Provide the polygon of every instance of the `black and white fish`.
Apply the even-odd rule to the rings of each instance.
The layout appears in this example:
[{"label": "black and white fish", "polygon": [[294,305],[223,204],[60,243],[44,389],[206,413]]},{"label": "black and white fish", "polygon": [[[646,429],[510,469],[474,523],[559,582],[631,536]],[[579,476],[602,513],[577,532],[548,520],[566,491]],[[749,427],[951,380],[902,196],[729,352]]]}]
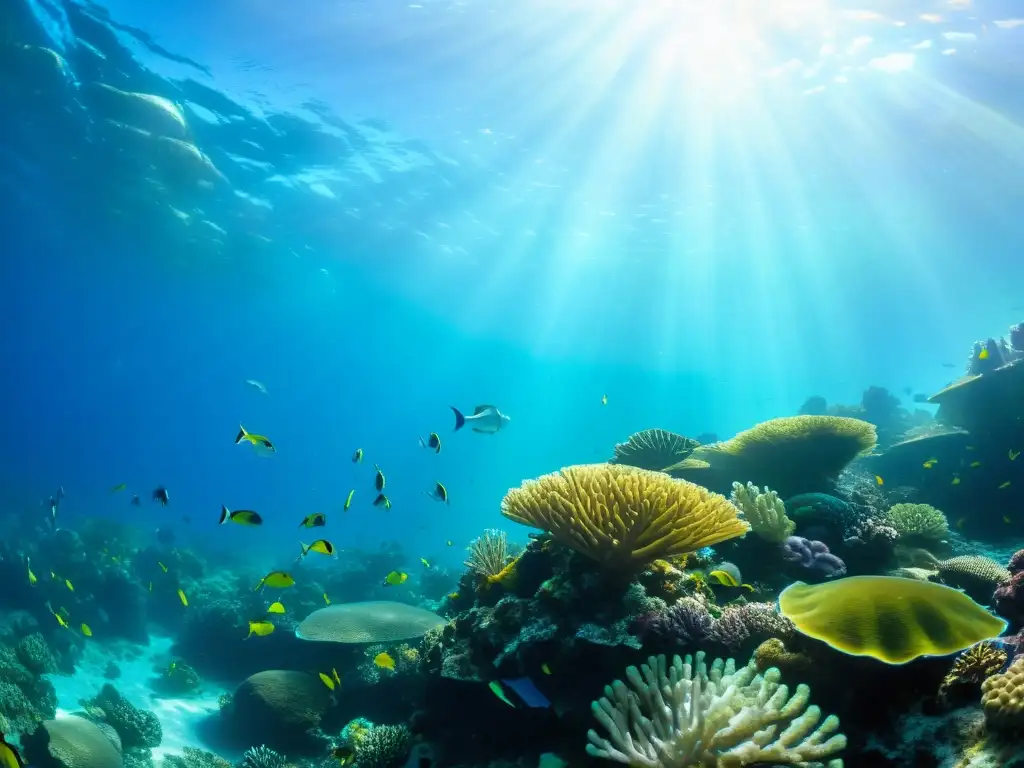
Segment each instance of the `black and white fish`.
[{"label": "black and white fish", "polygon": [[506,426],[510,421],[510,417],[502,413],[495,405],[478,405],[471,416],[464,416],[455,406],[450,406],[455,416],[455,431],[459,430],[468,424],[474,432],[490,434],[496,433]]}]

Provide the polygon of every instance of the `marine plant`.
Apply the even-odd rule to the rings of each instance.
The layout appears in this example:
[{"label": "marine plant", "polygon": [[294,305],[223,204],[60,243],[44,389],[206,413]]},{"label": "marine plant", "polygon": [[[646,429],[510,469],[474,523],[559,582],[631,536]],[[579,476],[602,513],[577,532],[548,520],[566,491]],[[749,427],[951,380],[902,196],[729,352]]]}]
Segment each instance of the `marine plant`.
[{"label": "marine plant", "polygon": [[631,435],[626,442],[617,444],[614,449],[614,455],[608,463],[632,466],[639,468],[658,471],[677,463],[688,457],[699,444],[696,440],[662,429],[646,429]]},{"label": "marine plant", "polygon": [[724,497],[695,484],[673,479],[663,474],[621,465],[599,464],[569,467],[524,483],[519,489],[510,489],[501,503],[502,514],[511,520],[547,531],[558,541],[611,568],[636,569],[654,560],[695,551],[744,534],[750,526],[739,517],[739,510]]},{"label": "marine plant", "polygon": [[592,712],[608,736],[589,730],[587,754],[642,768],[688,768],[702,765],[735,768],[762,762],[805,765],[826,763],[831,768],[841,768],[843,762],[834,756],[846,747],[846,738],[839,732],[839,719],[833,715],[823,718],[819,708],[809,704],[810,689],[799,684],[792,695],[775,667],[759,673],[753,660],[738,670],[733,660],[716,659],[708,669],[703,651],[682,660],[676,655],[670,664],[664,656],[652,657],[638,669],[630,666],[626,672],[627,684],[617,680],[605,687],[604,696],[592,704]]},{"label": "marine plant", "polygon": [[471,571],[487,581],[499,578],[513,562],[516,553],[508,540],[507,532],[497,529],[486,529],[482,535],[470,543],[468,559],[463,563]]},{"label": "marine plant", "polygon": [[256,747],[250,747],[244,752],[241,763],[241,768],[284,768],[287,762],[284,756],[274,750],[269,748],[264,745]]},{"label": "marine plant", "polygon": [[814,585],[797,582],[783,590],[778,599],[780,612],[794,623],[798,631],[849,655],[871,657],[889,664],[902,664],[923,656],[946,655],[963,650],[978,642],[999,636],[1006,627],[1006,622],[992,615],[962,592],[943,585],[911,579],[887,576],[854,576]]}]

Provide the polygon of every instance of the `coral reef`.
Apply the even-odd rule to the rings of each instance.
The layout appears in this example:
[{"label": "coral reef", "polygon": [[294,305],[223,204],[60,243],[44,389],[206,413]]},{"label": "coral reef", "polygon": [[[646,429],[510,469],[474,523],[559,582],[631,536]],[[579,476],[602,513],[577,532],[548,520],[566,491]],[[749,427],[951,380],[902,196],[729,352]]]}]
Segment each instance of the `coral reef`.
[{"label": "coral reef", "polygon": [[742,535],[750,528],[739,516],[738,510],[727,499],[692,483],[672,479],[662,474],[626,466],[602,464],[570,467],[523,484],[520,488],[509,490],[502,502],[502,514],[514,521],[550,532],[560,543],[573,548],[609,567],[636,568],[657,559],[687,553]]},{"label": "coral reef", "polygon": [[368,601],[333,605],[322,608],[310,614],[296,627],[296,636],[304,640],[347,644],[358,643],[391,642],[421,637],[430,630],[444,623],[442,618],[426,610],[402,603],[383,601]]},{"label": "coral reef", "polygon": [[98,725],[83,717],[71,715],[42,722],[34,732],[23,736],[22,743],[25,756],[31,763],[44,766],[58,766],[62,768],[120,768],[123,764],[120,744],[114,740]]},{"label": "coral reef", "polygon": [[897,531],[901,541],[909,539],[917,539],[926,543],[940,541],[946,537],[949,531],[947,518],[941,511],[927,504],[917,504],[901,503],[891,507],[886,514],[885,522]]},{"label": "coral reef", "polygon": [[81,703],[88,709],[97,708],[104,714],[103,720],[117,732],[123,746],[127,748],[139,747],[144,748],[152,748],[160,746],[163,736],[160,722],[154,713],[136,708],[128,701],[110,684],[105,684],[95,698]]},{"label": "coral reef", "polygon": [[307,673],[287,670],[267,670],[248,677],[236,690],[229,705],[221,710],[221,718],[239,741],[251,744],[258,740],[272,749],[299,754],[322,749],[322,738],[317,730],[333,702],[329,691],[318,678]]},{"label": "coral reef", "polygon": [[356,742],[355,755],[357,768],[400,768],[412,747],[412,735],[405,725],[372,725]]},{"label": "coral reef", "polygon": [[284,768],[287,762],[284,756],[274,750],[269,748],[264,745],[256,747],[251,747],[244,752],[241,763],[241,768]]},{"label": "coral reef", "polygon": [[1007,659],[1006,651],[992,642],[984,641],[965,650],[956,659],[948,674],[944,678],[938,692],[943,701],[960,701],[968,698],[969,694],[977,694],[982,683],[991,675],[1001,670]]},{"label": "coral reef", "polygon": [[[57,702],[56,693],[51,683],[41,676],[42,671],[52,671],[51,664],[52,655],[48,649],[44,651],[39,644],[46,645],[39,634],[33,633],[26,638],[34,638],[27,644],[19,641],[14,649],[0,644],[0,715],[7,721],[7,730],[16,733],[25,733],[34,730],[39,723],[55,715]],[[23,661],[27,661],[34,666],[30,668]],[[33,653],[25,653],[30,648]]]},{"label": "coral reef", "polygon": [[788,561],[793,562],[808,570],[817,571],[825,578],[840,577],[846,574],[846,566],[842,559],[831,553],[828,547],[823,542],[810,540],[797,536],[789,536],[782,545],[783,557]]},{"label": "coral reef", "polygon": [[227,760],[213,753],[193,747],[184,747],[182,755],[169,755],[165,757],[165,768],[232,768],[232,764]]},{"label": "coral reef", "polygon": [[846,737],[838,733],[839,721],[834,715],[823,719],[820,709],[809,705],[809,688],[801,683],[791,695],[778,670],[772,667],[759,674],[753,662],[737,670],[733,661],[715,660],[708,670],[701,652],[695,658],[687,656],[685,662],[676,655],[670,665],[664,656],[650,658],[644,666],[627,668],[627,685],[618,680],[605,688],[605,695],[591,706],[594,715],[609,736],[605,737],[589,730],[588,755],[646,768],[678,768],[691,765],[714,765],[723,768],[737,768],[759,762],[808,765],[828,763],[829,768],[841,768],[842,761],[833,757],[846,747]]},{"label": "coral reef", "polygon": [[997,613],[1008,620],[1012,632],[1024,628],[1024,550],[1019,550],[1009,560],[1007,571],[1011,576],[996,588],[993,594],[993,607]]},{"label": "coral reef", "polygon": [[795,524],[787,517],[785,505],[776,492],[765,487],[763,491],[749,481],[745,486],[734,481],[730,498],[733,504],[739,509],[750,524],[752,531],[761,538],[774,543],[782,543],[794,532]]},{"label": "coral reef", "polygon": [[987,723],[996,730],[1014,731],[1024,727],[1024,656],[1020,656],[1013,661],[1005,672],[988,677],[982,684],[982,704]]}]

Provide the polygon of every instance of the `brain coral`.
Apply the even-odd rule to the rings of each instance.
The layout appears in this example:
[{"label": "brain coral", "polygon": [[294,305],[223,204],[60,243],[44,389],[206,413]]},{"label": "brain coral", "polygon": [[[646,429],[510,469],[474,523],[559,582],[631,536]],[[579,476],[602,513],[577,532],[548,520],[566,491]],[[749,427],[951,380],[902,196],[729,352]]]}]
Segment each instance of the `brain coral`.
[{"label": "brain coral", "polygon": [[23,737],[24,752],[30,762],[45,765],[51,765],[54,760],[62,768],[123,768],[122,756],[114,744],[96,724],[84,718],[72,715],[42,722],[40,728],[30,735]]},{"label": "brain coral", "polygon": [[985,680],[982,685],[982,704],[987,722],[994,727],[1012,730],[1024,726],[1024,655],[1016,659],[1004,673],[994,675]]},{"label": "brain coral", "polygon": [[402,603],[385,601],[367,601],[332,605],[318,610],[306,617],[296,628],[296,637],[304,640],[343,643],[384,643],[419,638],[432,629],[445,624],[445,619],[429,611]]},{"label": "brain coral", "polygon": [[797,582],[783,590],[779,597],[780,612],[793,621],[798,631],[847,654],[872,657],[889,664],[902,664],[922,656],[950,654],[965,649],[978,642],[998,636],[1006,627],[1006,622],[993,616],[963,593],[943,585],[890,576],[856,576],[815,585]]},{"label": "brain coral", "polygon": [[614,456],[608,463],[626,465],[649,470],[660,470],[684,460],[699,445],[698,441],[661,429],[647,429],[631,435],[627,442],[615,445]]},{"label": "brain coral", "polygon": [[598,464],[569,467],[524,483],[520,488],[509,490],[502,502],[502,514],[513,521],[548,531],[562,543],[610,567],[637,567],[652,561],[695,551],[744,534],[750,527],[739,515],[739,510],[724,497],[692,483],[672,479],[664,474],[621,465]]},{"label": "brain coral", "polygon": [[268,670],[249,676],[235,691],[230,706],[223,711],[236,726],[240,726],[247,735],[251,735],[251,743],[260,741],[275,749],[286,751],[295,744],[303,742],[311,730],[317,727],[332,703],[330,692],[319,679],[307,673],[288,670]]}]

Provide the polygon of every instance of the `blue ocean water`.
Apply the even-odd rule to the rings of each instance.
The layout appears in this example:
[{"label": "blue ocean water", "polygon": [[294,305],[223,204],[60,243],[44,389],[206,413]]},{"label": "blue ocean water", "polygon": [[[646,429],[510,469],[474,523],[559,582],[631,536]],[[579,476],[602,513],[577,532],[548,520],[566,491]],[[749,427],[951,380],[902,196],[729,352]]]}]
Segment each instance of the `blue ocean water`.
[{"label": "blue ocean water", "polygon": [[[409,554],[458,572],[470,540],[503,522],[498,505],[508,488],[565,466],[606,461],[616,443],[647,427],[727,437],[760,421],[794,414],[809,395],[855,404],[870,384],[898,393],[934,393],[957,376],[973,341],[1023,320],[1024,158],[1024,14],[1014,3],[956,0],[879,3],[733,0],[718,4],[612,0],[390,0],[178,2],[3,0],[0,10],[0,322],[0,510],[43,520],[58,486],[62,524],[98,517],[172,532],[181,545],[275,568],[290,564],[312,532],[296,530],[302,517],[321,510],[338,550],[371,550],[394,540]],[[135,113],[96,84],[173,101],[188,124],[182,137],[209,161],[202,167],[140,137]],[[451,405],[468,412],[491,403],[512,419],[497,435],[455,432]],[[217,525],[221,507],[258,510],[266,523],[257,529]],[[233,441],[239,424],[274,441],[269,459]],[[386,472],[391,510],[374,508],[373,464]],[[437,456],[417,444],[432,431],[443,441]],[[427,496],[438,480],[449,489],[448,505]],[[171,494],[166,508],[149,499],[158,486]],[[527,529],[504,525],[522,543]]]}]

